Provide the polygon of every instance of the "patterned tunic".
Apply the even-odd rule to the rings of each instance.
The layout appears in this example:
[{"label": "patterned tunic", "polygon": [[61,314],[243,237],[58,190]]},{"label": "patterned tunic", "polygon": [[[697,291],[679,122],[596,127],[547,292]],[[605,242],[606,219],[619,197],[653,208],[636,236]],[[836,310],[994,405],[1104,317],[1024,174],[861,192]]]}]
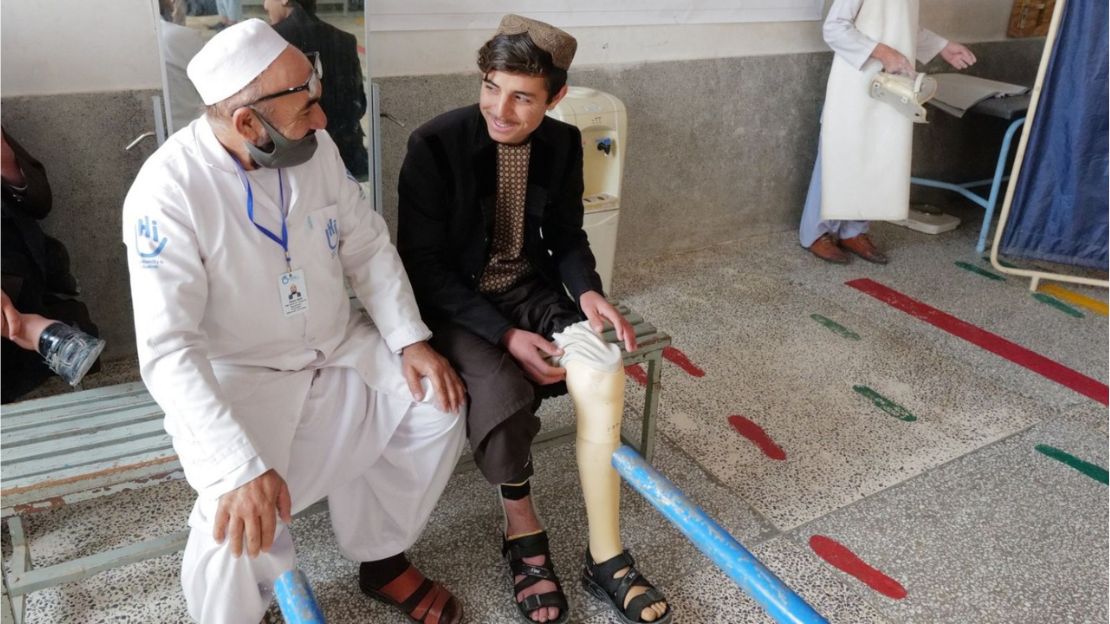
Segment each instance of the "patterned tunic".
[{"label": "patterned tunic", "polygon": [[507,290],[532,273],[533,269],[523,254],[525,205],[531,142],[518,145],[497,144],[497,179],[494,232],[489,261],[479,282],[479,290],[484,293],[499,293]]}]

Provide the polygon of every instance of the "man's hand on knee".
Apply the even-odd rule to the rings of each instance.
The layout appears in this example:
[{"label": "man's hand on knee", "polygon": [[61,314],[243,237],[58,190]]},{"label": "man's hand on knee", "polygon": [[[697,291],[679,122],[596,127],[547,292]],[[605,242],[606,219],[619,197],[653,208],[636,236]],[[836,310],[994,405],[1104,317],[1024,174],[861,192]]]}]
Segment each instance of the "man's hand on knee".
[{"label": "man's hand on knee", "polygon": [[585,315],[590,326],[599,336],[603,332],[605,320],[614,327],[617,338],[624,342],[626,351],[631,352],[637,348],[635,333],[630,323],[622,316],[618,310],[599,293],[595,291],[587,291],[581,295],[579,305]]},{"label": "man's hand on knee", "polygon": [[244,485],[221,496],[217,507],[213,537],[221,545],[226,537],[230,537],[230,546],[236,558],[243,553],[245,544],[247,554],[254,559],[261,551],[268,551],[273,544],[278,515],[286,523],[291,522],[291,498],[286,482],[272,469]]},{"label": "man's hand on knee", "polygon": [[415,401],[423,401],[424,393],[421,383],[421,378],[428,378],[435,395],[437,408],[446,412],[457,413],[465,403],[465,386],[448,361],[438,353],[426,342],[416,342],[402,349],[402,370]]},{"label": "man's hand on knee", "polygon": [[561,367],[552,366],[545,358],[563,355],[563,350],[553,343],[538,334],[524,330],[514,328],[506,332],[502,339],[502,343],[530,379],[541,385],[547,385],[555,383],[564,379],[567,371]]}]

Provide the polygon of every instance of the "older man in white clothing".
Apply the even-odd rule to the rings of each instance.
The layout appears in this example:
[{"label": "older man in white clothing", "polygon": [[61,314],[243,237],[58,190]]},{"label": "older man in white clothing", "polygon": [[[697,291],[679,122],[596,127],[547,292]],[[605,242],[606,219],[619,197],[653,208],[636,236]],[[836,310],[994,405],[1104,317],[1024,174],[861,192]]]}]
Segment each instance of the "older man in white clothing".
[{"label": "older man in white clothing", "polygon": [[955,69],[965,69],[977,61],[972,51],[919,26],[919,0],[834,0],[824,23],[823,37],[835,53],[826,93],[819,148],[799,228],[799,244],[824,261],[842,264],[849,262],[852,253],[870,262],[885,264],[888,260],[868,236],[869,221],[838,215],[885,214],[908,209],[913,122],[868,95],[871,79],[878,70],[913,77],[916,60],[927,63],[938,54]]},{"label": "older man in white clothing", "polygon": [[[259,20],[249,20],[218,33],[189,64],[188,74],[208,108],[206,114],[172,136],[143,166],[124,203],[124,239],[127,244],[139,356],[144,381],[161,407],[188,481],[198,493],[182,567],[182,583],[190,615],[204,624],[259,622],[270,605],[273,579],[295,565],[289,525],[291,514],[327,496],[336,540],[344,556],[360,563],[359,585],[370,596],[403,609],[412,620],[434,624],[460,621],[461,605],[444,587],[423,577],[403,554],[417,540],[462,448],[464,388],[449,364],[425,343],[431,334],[420,318],[408,281],[384,223],[344,167],[319,104],[321,67]],[[349,309],[344,277],[360,299],[374,324]]]}]

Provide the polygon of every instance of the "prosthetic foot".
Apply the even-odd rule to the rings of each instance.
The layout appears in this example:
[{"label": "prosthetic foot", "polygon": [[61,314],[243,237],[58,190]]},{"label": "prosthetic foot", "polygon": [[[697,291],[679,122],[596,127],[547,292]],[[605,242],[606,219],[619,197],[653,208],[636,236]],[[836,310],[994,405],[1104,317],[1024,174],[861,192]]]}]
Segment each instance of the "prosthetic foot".
[{"label": "prosthetic foot", "polygon": [[553,336],[553,341],[565,351],[557,362],[567,370],[566,383],[577,413],[577,460],[589,527],[589,540],[583,582],[591,593],[610,604],[624,622],[666,622],[670,620],[670,611],[662,596],[635,568],[634,561],[622,547],[619,524],[620,477],[611,464],[612,453],[619,447],[625,380],[619,347],[605,342],[590,329],[587,322],[580,322]]},{"label": "prosthetic foot", "polygon": [[54,322],[45,328],[39,337],[37,350],[44,358],[48,367],[71,386],[77,385],[96,361],[106,344],[104,340],[92,336],[80,330],[61,322]]}]

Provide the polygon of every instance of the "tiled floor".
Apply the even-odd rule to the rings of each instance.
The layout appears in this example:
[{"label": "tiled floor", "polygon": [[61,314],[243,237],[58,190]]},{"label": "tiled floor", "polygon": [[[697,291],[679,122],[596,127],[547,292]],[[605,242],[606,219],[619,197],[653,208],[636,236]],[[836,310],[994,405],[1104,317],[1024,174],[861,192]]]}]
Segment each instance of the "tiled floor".
[{"label": "tiled floor", "polygon": [[[870,278],[1107,383],[1108,320],[1090,312],[1076,319],[1031,298],[1024,280],[993,281],[955,266],[956,260],[990,267],[974,254],[972,227],[934,238],[881,224],[875,231],[893,258],[889,266],[824,264],[800,250],[789,232],[627,266],[615,276],[616,294],[661,328],[706,376],[694,378],[672,364],[665,364],[657,467],[831,622],[980,623],[1107,622],[1108,486],[1034,450],[1044,443],[1103,467],[1107,466],[1107,407],[843,285],[848,279]],[[475,471],[454,477],[413,557],[425,571],[448,584],[463,600],[470,623],[518,622],[498,550],[500,516],[493,491]],[[767,616],[642,499],[626,487],[622,507],[626,544],[675,606],[677,622],[770,622]],[[28,527],[38,565],[120,545],[138,536],[162,534],[183,526],[192,495],[186,486],[172,483],[32,517]],[[179,555],[133,565],[30,597],[28,622],[187,622],[177,581]],[[537,452],[536,496],[553,538],[555,558],[568,588],[575,621],[599,624],[617,621],[581,589],[575,576],[585,541],[584,516],[570,443]],[[339,556],[325,514],[294,523],[300,559],[330,622],[404,622],[404,618],[362,597],[355,586],[357,566]],[[889,599],[819,558],[808,544],[812,535],[829,536],[902,585],[908,594],[901,600]],[[731,414],[756,422],[786,452],[786,461],[771,460],[729,426]],[[852,389],[863,384],[906,408],[917,420],[895,419]],[[548,424],[570,422],[570,402],[558,399],[543,407]],[[859,340],[846,339],[810,318],[819,313],[858,334]],[[638,426],[632,407],[641,404],[642,390],[630,381],[627,430]],[[1074,289],[1105,300],[1106,292]]]}]

